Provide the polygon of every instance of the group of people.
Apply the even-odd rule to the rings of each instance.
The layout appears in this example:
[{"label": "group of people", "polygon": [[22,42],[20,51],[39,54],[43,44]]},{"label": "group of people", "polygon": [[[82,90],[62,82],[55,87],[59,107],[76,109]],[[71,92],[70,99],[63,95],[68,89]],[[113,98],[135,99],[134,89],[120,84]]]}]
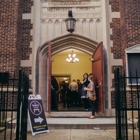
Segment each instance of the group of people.
[{"label": "group of people", "polygon": [[[83,80],[80,82],[79,78],[76,82],[76,80],[74,80],[67,86],[64,80],[61,85],[61,90],[63,106],[64,106],[65,108],[67,103],[67,107],[80,107],[83,100],[84,110],[89,110],[89,108],[91,109],[92,113],[92,115],[88,118],[93,119],[95,118],[95,109],[93,103],[94,102],[90,100],[89,96],[92,95],[92,96],[96,95],[95,90],[94,81],[93,83],[93,78],[92,74],[85,73],[83,76]],[[57,99],[54,94],[58,91],[58,85],[56,79],[55,81],[53,76],[52,78],[52,103],[53,101],[52,107],[56,110],[58,110],[57,101]]]},{"label": "group of people", "polygon": [[[89,108],[91,108],[92,114],[89,118],[92,119],[96,118],[95,117],[95,109],[93,104],[93,100],[92,102],[89,97],[90,95],[94,96],[96,95],[95,88],[93,80],[93,78],[92,74],[85,73],[83,76],[83,79],[81,83],[79,79],[77,80],[77,84],[75,80],[74,80],[70,83],[69,88],[71,92],[71,97],[72,95],[71,100],[72,104],[71,104],[73,107],[73,101],[76,107],[77,103],[79,103],[80,106],[81,104],[81,99],[83,100],[84,108],[84,110],[89,110]],[[77,100],[78,98],[78,101]]]}]

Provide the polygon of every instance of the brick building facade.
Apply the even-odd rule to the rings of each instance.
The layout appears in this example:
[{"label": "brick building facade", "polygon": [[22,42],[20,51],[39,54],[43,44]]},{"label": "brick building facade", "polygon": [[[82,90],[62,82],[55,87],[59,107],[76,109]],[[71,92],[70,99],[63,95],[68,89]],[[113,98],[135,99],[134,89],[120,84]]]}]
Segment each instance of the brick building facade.
[{"label": "brick building facade", "polygon": [[[41,41],[37,41],[40,34],[38,30],[39,26],[43,27],[44,20],[42,14],[40,14],[43,10],[45,4],[43,5],[46,1],[44,0],[41,1],[37,0],[5,0],[7,1],[2,0],[0,6],[0,72],[7,71],[13,71],[17,72],[20,67],[29,75],[31,83],[30,88],[34,90],[36,83],[35,84],[36,70],[36,64],[37,47],[41,46]],[[118,65],[122,71],[126,69],[125,49],[131,47],[135,45],[140,44],[140,4],[139,0],[106,0],[106,2],[103,0],[98,0],[99,2],[104,3],[104,7],[108,7],[105,12],[102,4],[101,8],[106,14],[106,16],[109,16],[108,20],[106,24],[108,28],[108,39],[109,43],[104,45],[107,46],[108,54],[105,59],[113,59],[116,64],[112,65],[108,63],[107,70],[110,70],[111,74],[113,75],[114,70]],[[113,76],[106,76],[107,78],[111,77],[110,81],[110,85],[106,85],[110,90],[106,91],[108,95],[111,93],[111,101],[110,99],[111,104],[110,109],[114,108],[114,93],[113,88],[114,84],[114,80]],[[108,56],[113,56],[113,58],[108,58]],[[52,23],[49,19],[47,22]],[[103,40],[103,44],[107,41]],[[91,3],[94,2],[94,0],[91,0]],[[111,11],[108,10],[109,7]],[[42,9],[39,8],[42,6]],[[105,107],[108,108],[108,105]],[[104,22],[101,23],[104,24]],[[99,40],[102,41],[102,39]],[[105,97],[108,98],[108,96]]]},{"label": "brick building facade", "polygon": [[[22,18],[22,14],[25,13],[29,13],[31,12],[31,8],[33,5],[33,1],[28,1],[16,0],[14,1],[2,1],[0,5],[0,54],[1,58],[0,65],[0,71],[13,71],[17,72],[19,70],[20,66],[21,60],[28,60],[32,50],[30,47],[30,43],[32,39],[32,36],[30,35],[30,31],[33,27],[32,26],[31,20],[23,20]],[[30,73],[31,75],[31,68],[29,67],[24,68],[23,66],[23,68],[29,76]]]}]

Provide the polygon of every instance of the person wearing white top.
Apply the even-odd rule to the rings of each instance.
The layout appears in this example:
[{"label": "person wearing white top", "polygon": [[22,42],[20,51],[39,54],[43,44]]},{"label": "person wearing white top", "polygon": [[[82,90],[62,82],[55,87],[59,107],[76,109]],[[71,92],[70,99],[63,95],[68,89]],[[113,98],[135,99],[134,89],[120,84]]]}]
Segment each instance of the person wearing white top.
[{"label": "person wearing white top", "polygon": [[70,83],[69,87],[71,94],[70,92],[71,96],[71,107],[76,107],[77,105],[77,98],[78,90],[78,86],[76,80],[75,79]]}]

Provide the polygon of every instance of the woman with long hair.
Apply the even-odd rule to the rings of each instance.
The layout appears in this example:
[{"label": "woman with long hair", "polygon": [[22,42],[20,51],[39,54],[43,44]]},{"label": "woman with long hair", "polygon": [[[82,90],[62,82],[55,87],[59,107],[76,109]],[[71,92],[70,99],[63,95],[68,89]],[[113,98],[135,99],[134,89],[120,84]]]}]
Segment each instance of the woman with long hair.
[{"label": "woman with long hair", "polygon": [[93,100],[92,102],[89,98],[90,95],[95,96],[96,95],[95,90],[94,81],[93,83],[93,78],[92,74],[89,74],[88,78],[89,82],[88,86],[83,89],[86,91],[87,91],[87,97],[91,108],[92,114],[89,118],[90,119],[94,119],[95,117],[95,109],[93,105]]}]

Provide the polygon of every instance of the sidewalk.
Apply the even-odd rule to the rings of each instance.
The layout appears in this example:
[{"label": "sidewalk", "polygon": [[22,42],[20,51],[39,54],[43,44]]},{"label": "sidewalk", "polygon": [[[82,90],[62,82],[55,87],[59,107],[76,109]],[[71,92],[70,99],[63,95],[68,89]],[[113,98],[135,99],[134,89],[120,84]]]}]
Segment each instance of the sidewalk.
[{"label": "sidewalk", "polygon": [[[27,138],[27,140],[116,140],[116,139],[115,118],[98,118],[94,119],[82,118],[46,118],[49,131],[49,133],[43,133],[37,134],[33,136],[31,132],[31,129],[28,129]],[[132,129],[129,129],[128,132],[130,140],[132,137],[132,133],[133,133]],[[135,130],[135,137],[137,140],[139,135],[137,130]],[[16,139],[15,138],[15,135],[14,130],[13,128],[13,138],[12,140]],[[9,137],[10,132],[9,134],[8,129],[7,133],[7,137]],[[3,139],[2,134],[1,132],[0,139]],[[133,123],[130,121],[127,122],[131,125]],[[15,122],[15,121],[16,120],[12,121]]]},{"label": "sidewalk", "polygon": [[45,133],[37,134],[34,136],[32,136],[31,132],[28,132],[28,140],[116,140],[115,120],[115,118],[98,118],[94,119],[82,118],[47,118],[47,122],[49,130],[49,133]]},{"label": "sidewalk", "polygon": [[58,130],[51,129],[49,133],[44,133],[38,134],[34,136],[29,132],[28,133],[28,140],[116,140],[116,136],[115,131],[116,131],[115,129],[111,130],[101,130],[85,129],[56,129]]},{"label": "sidewalk", "polygon": [[[32,131],[28,131],[27,136],[27,140],[116,140],[115,131],[115,129],[109,130],[101,130],[85,129],[49,129],[49,133],[43,133],[37,134],[33,136],[31,132]],[[14,130],[13,129],[12,135],[12,139],[10,136],[10,130],[7,130],[6,133],[6,140],[15,140],[16,136],[14,132]],[[0,139],[3,140],[4,140],[4,132],[0,133]]]}]

